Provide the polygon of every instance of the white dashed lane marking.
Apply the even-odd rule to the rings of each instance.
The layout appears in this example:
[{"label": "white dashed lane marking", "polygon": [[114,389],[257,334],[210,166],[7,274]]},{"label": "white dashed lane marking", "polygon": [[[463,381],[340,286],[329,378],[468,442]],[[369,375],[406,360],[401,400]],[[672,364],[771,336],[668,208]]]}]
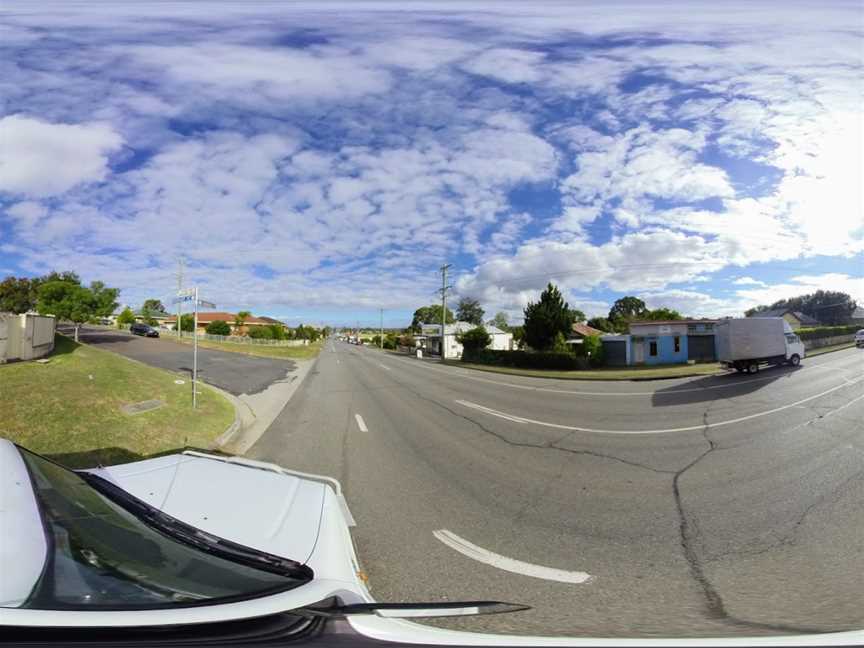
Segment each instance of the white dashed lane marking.
[{"label": "white dashed lane marking", "polygon": [[355,414],[355,419],[357,423],[359,429],[363,432],[367,432],[369,431],[366,425],[364,420],[360,414]]},{"label": "white dashed lane marking", "polygon": [[582,584],[587,582],[592,578],[588,573],[579,571],[569,571],[552,568],[516,560],[487,550],[475,545],[446,529],[433,531],[433,535],[440,541],[460,553],[479,562],[492,566],[505,571],[541,579],[573,584]]}]

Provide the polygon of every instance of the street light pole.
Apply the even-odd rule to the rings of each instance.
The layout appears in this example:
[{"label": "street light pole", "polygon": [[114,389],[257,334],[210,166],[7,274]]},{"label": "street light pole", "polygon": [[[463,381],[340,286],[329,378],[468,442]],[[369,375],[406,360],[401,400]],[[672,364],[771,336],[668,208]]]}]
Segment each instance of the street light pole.
[{"label": "street light pole", "polygon": [[451,264],[444,264],[440,269],[442,276],[442,287],[441,291],[442,301],[441,328],[441,359],[442,361],[446,360],[446,346],[445,342],[446,318],[446,293],[448,288],[447,281],[447,271],[451,266]]},{"label": "street light pole", "polygon": [[193,378],[192,382],[193,386],[193,409],[197,409],[197,375],[198,371],[197,367],[198,351],[197,335],[198,315],[198,289],[196,285],[194,292],[194,301],[193,348]]},{"label": "street light pole", "polygon": [[382,351],[383,349],[383,341],[384,337],[383,330],[383,316],[384,308],[380,309],[380,327],[379,346]]}]

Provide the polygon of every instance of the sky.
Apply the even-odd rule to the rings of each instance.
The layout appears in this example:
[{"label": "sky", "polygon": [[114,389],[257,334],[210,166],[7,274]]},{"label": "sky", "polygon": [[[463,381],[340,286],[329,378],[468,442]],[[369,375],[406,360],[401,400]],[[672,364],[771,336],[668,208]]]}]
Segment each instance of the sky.
[{"label": "sky", "polygon": [[601,315],[622,295],[638,295],[651,307],[670,306],[689,316],[739,315],[748,307],[819,289],[844,290],[864,304],[864,132],[864,12],[859,2],[722,2],[416,3],[12,2],[0,7],[0,275],[31,276],[62,269],[121,288],[120,302],[134,306],[153,296],[167,303],[176,291],[179,259],[185,261],[185,281],[222,310],[245,309],[292,323],[375,324],[406,326],[415,308],[438,301],[442,264],[450,263],[449,299],[478,298],[489,316],[500,310],[519,322],[523,308],[551,280],[588,316]]}]

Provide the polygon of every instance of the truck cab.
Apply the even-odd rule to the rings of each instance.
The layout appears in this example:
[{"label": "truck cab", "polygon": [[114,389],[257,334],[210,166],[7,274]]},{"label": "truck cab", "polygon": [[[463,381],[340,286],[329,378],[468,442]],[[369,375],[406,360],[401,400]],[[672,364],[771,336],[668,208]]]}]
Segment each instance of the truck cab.
[{"label": "truck cab", "polygon": [[786,361],[795,366],[799,364],[801,359],[805,358],[805,348],[803,343],[790,327],[787,331],[784,331],[786,342]]}]

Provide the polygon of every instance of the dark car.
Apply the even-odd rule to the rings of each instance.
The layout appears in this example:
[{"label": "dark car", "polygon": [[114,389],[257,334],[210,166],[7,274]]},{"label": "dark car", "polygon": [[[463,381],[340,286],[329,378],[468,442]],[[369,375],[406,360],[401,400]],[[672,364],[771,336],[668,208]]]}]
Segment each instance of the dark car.
[{"label": "dark car", "polygon": [[135,323],[130,326],[130,332],[135,335],[141,335],[147,337],[159,337],[159,333],[158,330],[146,324],[140,323]]}]

